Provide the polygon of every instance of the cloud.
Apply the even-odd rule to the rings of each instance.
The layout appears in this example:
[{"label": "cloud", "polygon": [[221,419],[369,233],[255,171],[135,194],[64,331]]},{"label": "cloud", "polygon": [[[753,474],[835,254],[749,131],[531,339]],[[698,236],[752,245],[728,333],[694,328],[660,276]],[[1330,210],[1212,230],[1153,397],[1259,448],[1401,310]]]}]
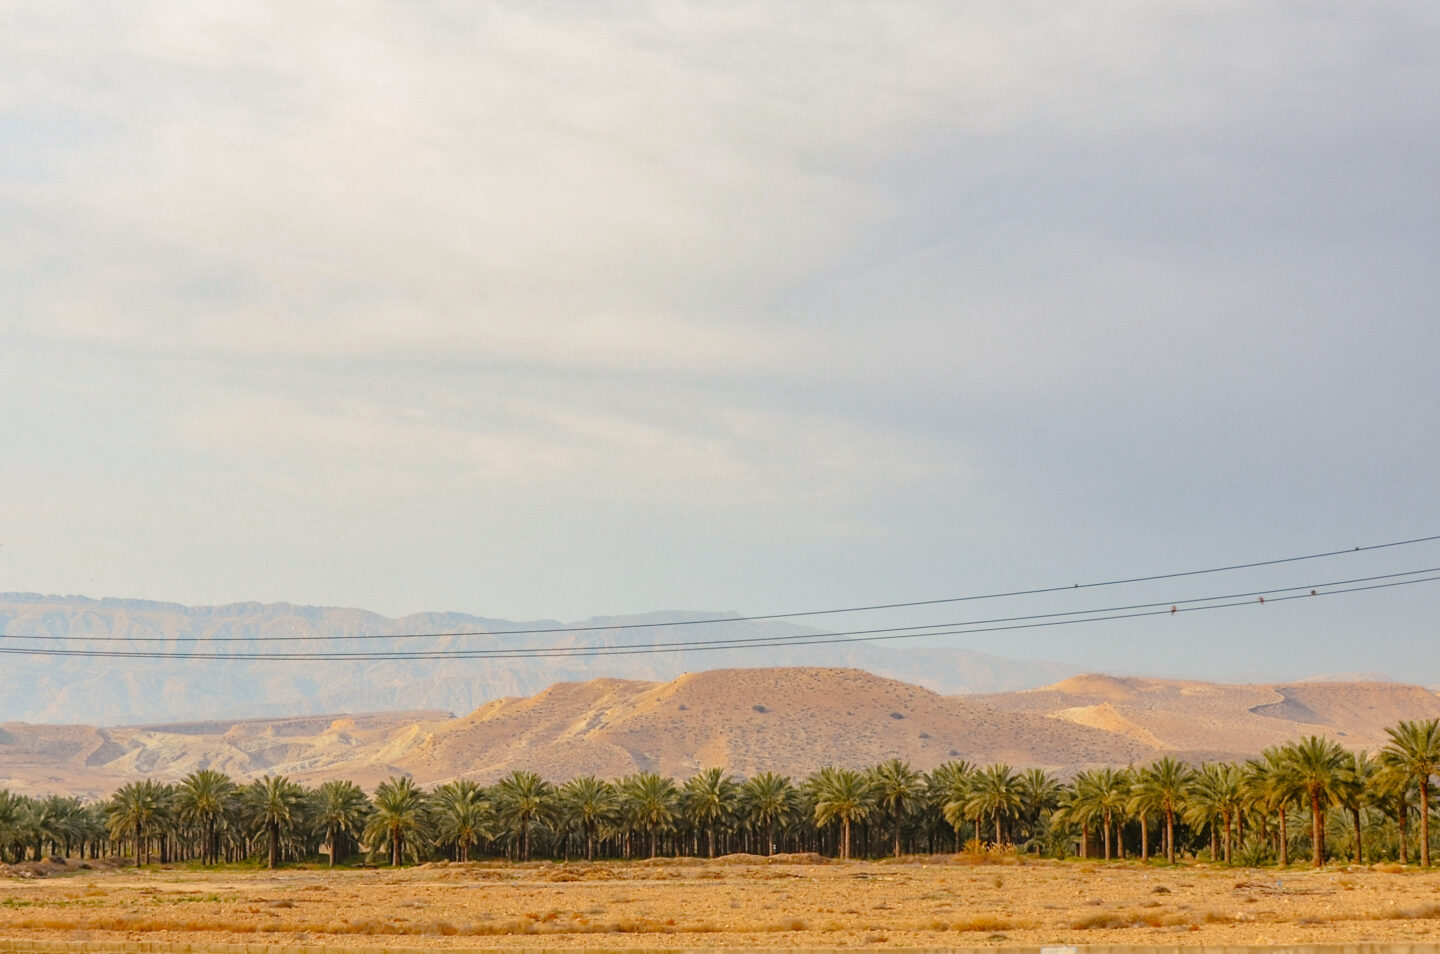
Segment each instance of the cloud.
[{"label": "cloud", "polygon": [[[1115,3],[1067,11],[1048,4],[381,4],[0,3],[0,337],[0,440],[23,451],[0,461],[11,499],[35,499],[26,540],[78,525],[115,580],[161,597],[288,595],[416,609],[434,600],[483,612],[589,613],[615,602],[646,609],[678,600],[808,602],[807,594],[953,587],[958,578],[1027,577],[1037,555],[1093,566],[1086,540],[1151,541],[1151,555],[1243,541],[1412,523],[1440,466],[1429,445],[1408,446],[1433,404],[1435,189],[1437,13],[1422,3],[1373,8]],[[64,582],[68,556],[53,540],[42,557],[0,554],[0,568]],[[502,578],[509,605],[477,605],[457,565]],[[546,576],[557,555],[582,553],[568,587]],[[397,549],[425,570],[400,582],[387,558]],[[229,554],[191,539],[195,524],[232,543]],[[473,540],[495,534],[512,543],[502,558]],[[287,567],[266,552],[305,553]]]},{"label": "cloud", "polygon": [[661,407],[639,414],[566,403],[561,396],[518,398],[486,385],[461,394],[439,385],[396,404],[337,385],[321,397],[305,389],[292,394],[220,391],[198,396],[172,422],[177,444],[235,470],[269,494],[327,509],[360,514],[402,499],[463,497],[473,493],[563,493],[576,501],[627,500],[669,506],[698,504],[720,511],[768,511],[793,505],[794,468],[803,467],[810,508],[845,508],[878,493],[921,483],[940,465],[958,482],[966,469],[948,455],[915,441],[842,418],[715,404],[681,415]]}]

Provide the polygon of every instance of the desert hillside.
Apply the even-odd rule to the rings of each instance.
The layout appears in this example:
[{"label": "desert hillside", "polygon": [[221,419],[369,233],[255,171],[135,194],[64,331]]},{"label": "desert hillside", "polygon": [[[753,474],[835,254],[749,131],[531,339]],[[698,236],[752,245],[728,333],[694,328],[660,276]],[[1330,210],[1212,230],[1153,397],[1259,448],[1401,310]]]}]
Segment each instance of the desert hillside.
[{"label": "desert hillside", "polygon": [[974,701],[1012,713],[1038,715],[1105,730],[1159,750],[1175,752],[1193,760],[1243,756],[1305,735],[1323,734],[1354,748],[1376,748],[1386,741],[1384,729],[1404,719],[1440,717],[1440,697],[1423,687],[1387,682],[1313,682],[1260,685],[1231,685],[1175,680],[1124,678],[1089,674],[1035,690],[976,697]]},{"label": "desert hillside", "polygon": [[1054,766],[1130,760],[1145,756],[1148,748],[1106,731],[1023,712],[1008,712],[857,670],[818,668],[708,670],[661,684],[613,680],[557,685],[531,698],[497,701],[439,729],[400,759],[418,777],[440,777],[463,763],[482,778],[496,777],[514,768],[527,767],[557,779],[586,772],[610,776],[645,770],[683,778],[708,765],[723,765],[745,776],[767,770],[802,776],[828,763],[860,767],[898,756],[926,769],[951,758]]},{"label": "desert hillside", "polygon": [[1044,767],[1064,773],[1089,765],[1134,763],[1169,752],[1190,760],[1247,757],[1268,746],[1311,734],[1327,735],[1357,749],[1383,745],[1385,727],[1404,719],[1440,717],[1440,698],[1424,688],[1391,683],[1309,683],[1246,686],[1086,675],[1036,690],[987,696],[949,696],[856,669],[812,668],[709,670],[664,682],[609,679],[557,684],[535,695],[493,701],[462,717],[428,711],[102,728],[8,723],[0,726],[0,787],[27,793],[70,792],[95,798],[141,776],[175,780],[198,768],[217,768],[243,780],[281,773],[311,784],[341,776],[371,787],[390,775],[407,773],[426,786],[460,776],[489,782],[516,768],[535,770],[556,781],[588,773],[611,777],[647,769],[682,778],[705,766],[721,765],[744,776],[767,770],[800,777],[827,763],[864,767],[897,756],[924,770],[949,759]]}]

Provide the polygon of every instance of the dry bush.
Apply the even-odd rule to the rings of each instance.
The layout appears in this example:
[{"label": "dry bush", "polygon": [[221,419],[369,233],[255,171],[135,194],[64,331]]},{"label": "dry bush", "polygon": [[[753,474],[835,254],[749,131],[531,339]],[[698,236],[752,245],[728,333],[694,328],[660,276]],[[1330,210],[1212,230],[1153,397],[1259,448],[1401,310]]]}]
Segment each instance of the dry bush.
[{"label": "dry bush", "polygon": [[950,863],[964,866],[985,865],[1003,865],[1022,866],[1027,862],[1014,845],[987,845],[976,839],[970,839],[966,844],[963,852],[948,857]]},{"label": "dry bush", "polygon": [[945,925],[941,930],[945,930],[961,932],[984,932],[989,933],[1017,929],[1021,926],[1017,922],[1000,916],[987,914],[981,914],[945,922],[935,919],[935,921]]},{"label": "dry bush", "polygon": [[[1179,915],[1148,911],[1134,912],[1117,912],[1109,911],[1087,915],[1073,919],[1067,924],[1070,928],[1078,930],[1143,928],[1158,928],[1191,923],[1187,919]],[[1208,922],[1215,920],[1228,920],[1225,916],[1214,917],[1206,914],[1202,919]]]}]

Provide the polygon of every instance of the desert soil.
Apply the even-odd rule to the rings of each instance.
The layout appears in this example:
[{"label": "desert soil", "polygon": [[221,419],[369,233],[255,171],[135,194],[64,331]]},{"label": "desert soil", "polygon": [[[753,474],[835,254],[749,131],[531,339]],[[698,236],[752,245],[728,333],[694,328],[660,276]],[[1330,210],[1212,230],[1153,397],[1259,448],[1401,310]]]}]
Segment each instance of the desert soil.
[{"label": "desert soil", "polygon": [[542,947],[546,949],[936,947],[1075,945],[1238,945],[1440,941],[1440,873],[1410,868],[1247,869],[1088,862],[975,863],[965,856],[836,864],[805,855],[771,862],[745,855],[716,861],[672,860],[650,863],[434,864],[399,870],[194,871],[181,868],[81,870],[40,878],[0,877],[0,937],[48,940],[137,940],[167,942],[457,948]]}]

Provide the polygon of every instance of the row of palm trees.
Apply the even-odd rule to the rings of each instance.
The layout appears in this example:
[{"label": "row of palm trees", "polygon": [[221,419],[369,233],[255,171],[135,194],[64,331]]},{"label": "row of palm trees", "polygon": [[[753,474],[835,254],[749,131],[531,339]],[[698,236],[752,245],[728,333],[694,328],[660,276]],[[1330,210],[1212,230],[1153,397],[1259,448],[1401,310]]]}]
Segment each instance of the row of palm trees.
[{"label": "row of palm trees", "polygon": [[1431,783],[1440,768],[1440,720],[1402,722],[1388,731],[1388,744],[1374,757],[1316,736],[1267,750],[1253,760],[1192,765],[1170,756],[1140,767],[1086,769],[1064,783],[1043,770],[950,761],[922,774],[898,759],[864,770],[827,766],[798,782],[768,771],[742,781],[719,768],[704,769],[682,783],[649,771],[610,781],[586,775],[556,786],[533,772],[514,771],[489,787],[459,779],[426,792],[407,777],[390,778],[368,794],[351,781],[333,780],[311,789],[276,774],[242,785],[221,772],[200,769],[174,785],[148,780],[127,784],[105,801],[87,804],[60,796],[31,798],[0,790],[0,861],[71,855],[127,854],[139,864],[191,860],[204,864],[255,858],[268,865],[326,855],[330,864],[363,850],[394,865],[430,858],[628,857],[729,852],[813,851],[839,856],[993,848],[1054,855],[1152,858],[1152,842],[1170,863],[1185,851],[1227,862],[1289,864],[1292,849],[1308,849],[1315,866],[1326,862],[1328,845],[1341,843],[1357,861],[1386,857],[1406,863],[1415,844],[1421,865],[1430,864]]}]

